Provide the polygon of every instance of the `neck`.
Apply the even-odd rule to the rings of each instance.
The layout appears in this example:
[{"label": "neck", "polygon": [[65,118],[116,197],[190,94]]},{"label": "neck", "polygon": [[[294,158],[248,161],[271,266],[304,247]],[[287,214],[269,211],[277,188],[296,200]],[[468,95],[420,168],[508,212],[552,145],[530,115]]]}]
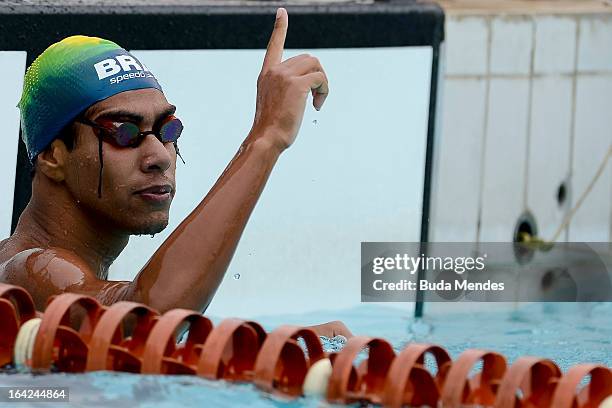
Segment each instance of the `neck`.
[{"label": "neck", "polygon": [[31,199],[19,220],[14,236],[24,241],[31,247],[47,248],[54,247],[72,251],[90,266],[99,279],[107,279],[109,267],[126,246],[129,240],[129,235],[118,231],[103,220],[98,220],[79,205],[67,191],[60,186],[55,186],[54,191],[37,191],[41,189],[47,190],[34,181],[33,186],[33,193]]}]

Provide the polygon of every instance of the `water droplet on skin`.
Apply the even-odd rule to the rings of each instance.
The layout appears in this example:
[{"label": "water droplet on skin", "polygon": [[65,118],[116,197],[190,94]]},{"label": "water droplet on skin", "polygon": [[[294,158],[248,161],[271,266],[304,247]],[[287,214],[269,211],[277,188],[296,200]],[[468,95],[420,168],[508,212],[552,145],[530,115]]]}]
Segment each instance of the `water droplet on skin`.
[{"label": "water droplet on skin", "polygon": [[318,121],[315,119],[311,122],[315,125],[317,125]]},{"label": "water droplet on skin", "polygon": [[241,276],[239,273],[235,273],[237,274],[234,274],[233,278],[235,279],[233,280],[239,280]]}]

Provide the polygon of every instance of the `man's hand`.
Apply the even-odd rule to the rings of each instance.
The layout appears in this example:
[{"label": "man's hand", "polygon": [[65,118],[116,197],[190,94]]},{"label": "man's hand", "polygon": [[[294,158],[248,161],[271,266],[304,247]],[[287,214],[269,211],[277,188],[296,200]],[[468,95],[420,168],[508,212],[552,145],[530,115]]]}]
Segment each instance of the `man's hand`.
[{"label": "man's hand", "polygon": [[326,323],[322,324],[313,326],[306,327],[313,330],[318,335],[332,338],[338,335],[342,335],[348,339],[354,336],[345,324],[341,321],[333,321]]},{"label": "man's hand", "polygon": [[278,8],[274,29],[271,35],[264,60],[262,70],[257,81],[257,96],[255,117],[251,136],[258,138],[265,138],[281,151],[290,146],[297,136],[303,117],[308,93],[312,92],[314,109],[320,110],[329,91],[327,77],[318,59],[307,54],[299,55],[282,62],[282,57],[288,25],[288,16],[285,9]]}]

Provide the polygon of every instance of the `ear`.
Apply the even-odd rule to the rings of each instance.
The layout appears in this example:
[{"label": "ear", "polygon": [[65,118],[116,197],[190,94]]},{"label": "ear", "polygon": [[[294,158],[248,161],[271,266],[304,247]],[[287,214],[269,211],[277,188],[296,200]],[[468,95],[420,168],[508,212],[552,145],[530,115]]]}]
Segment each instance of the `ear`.
[{"label": "ear", "polygon": [[66,166],[69,152],[66,146],[62,140],[56,139],[51,144],[51,145],[38,155],[37,162],[38,170],[44,174],[49,178],[57,182],[60,182],[64,180],[66,176]]}]

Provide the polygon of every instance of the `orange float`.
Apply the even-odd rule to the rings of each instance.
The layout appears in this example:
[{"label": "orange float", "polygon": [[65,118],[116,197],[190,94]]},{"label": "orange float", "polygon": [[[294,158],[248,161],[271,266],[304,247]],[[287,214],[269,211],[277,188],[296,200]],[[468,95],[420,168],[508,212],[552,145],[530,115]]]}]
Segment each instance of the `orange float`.
[{"label": "orange float", "polygon": [[[137,373],[197,375],[212,380],[251,382],[266,392],[295,398],[304,394],[306,381],[312,393],[325,396],[329,402],[378,404],[385,407],[422,406],[456,408],[473,405],[496,408],[597,408],[612,396],[612,371],[607,367],[595,364],[582,364],[572,367],[564,374],[553,361],[534,357],[520,357],[508,368],[504,356],[489,350],[467,350],[453,361],[445,349],[435,344],[408,344],[398,355],[386,339],[361,336],[352,337],[340,352],[326,354],[317,335],[311,329],[286,325],[268,333],[257,322],[226,318],[215,328],[209,319],[192,310],[173,309],[160,316],[158,312],[142,304],[131,302],[119,302],[106,309],[91,297],[68,293],[53,297],[42,314],[36,311],[30,295],[20,287],[0,283],[0,367],[26,363],[34,371],[80,372],[98,370],[124,371]],[[438,368],[432,373],[425,360],[428,355]],[[189,332],[185,341],[180,343],[180,333],[188,328]],[[481,369],[474,375],[474,370],[481,362]]]}]

